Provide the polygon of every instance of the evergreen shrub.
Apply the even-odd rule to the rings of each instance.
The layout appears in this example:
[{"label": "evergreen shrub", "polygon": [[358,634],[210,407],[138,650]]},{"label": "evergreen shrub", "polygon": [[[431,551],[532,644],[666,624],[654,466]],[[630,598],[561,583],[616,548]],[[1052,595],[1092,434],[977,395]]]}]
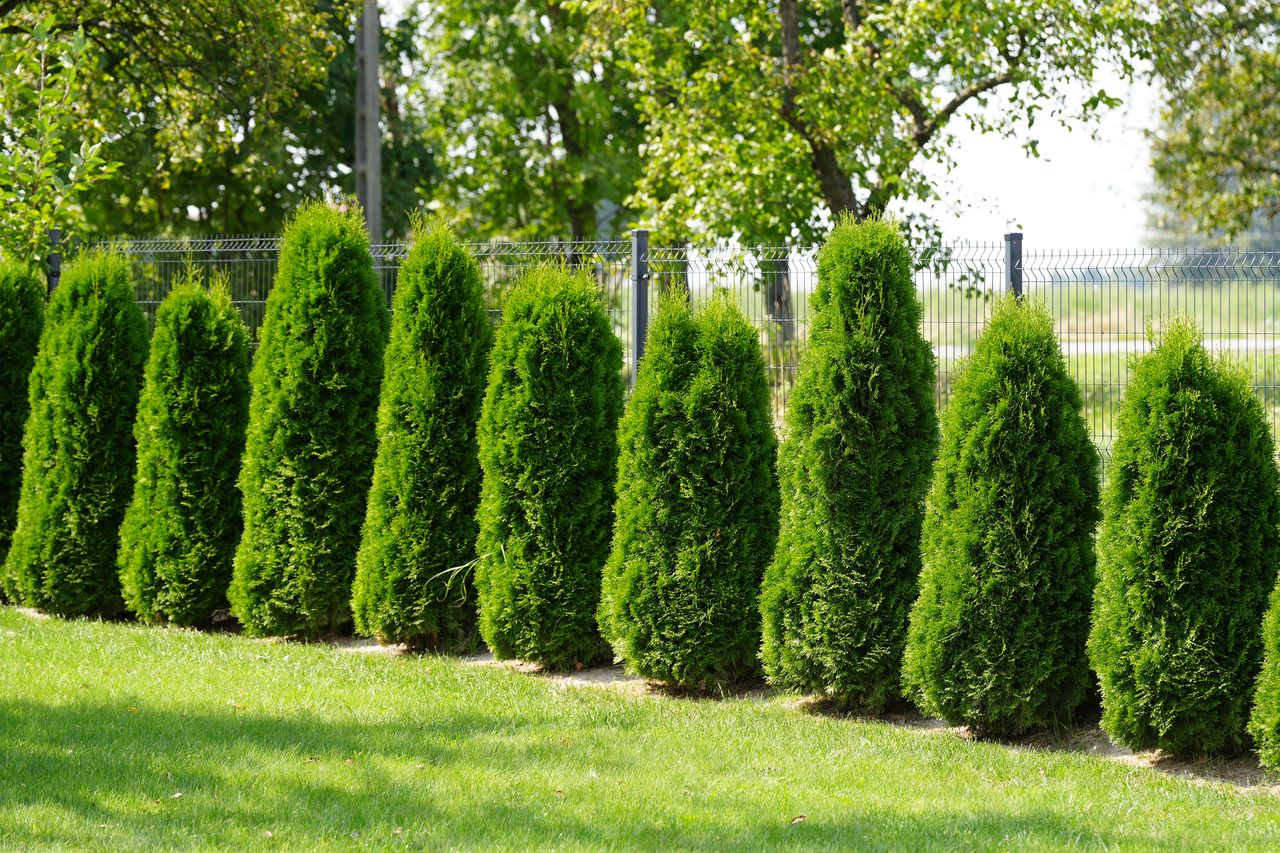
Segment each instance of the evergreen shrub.
[{"label": "evergreen shrub", "polygon": [[244,531],[237,551],[229,596],[233,613],[249,633],[257,635],[314,636],[339,628],[349,620],[353,577],[376,447],[376,416],[388,320],[387,305],[372,265],[368,236],[358,211],[345,212],[314,202],[301,208],[285,229],[275,282],[267,300],[266,314],[253,366],[249,424],[240,484],[244,508]]},{"label": "evergreen shrub", "polygon": [[999,305],[958,375],[942,423],[942,439],[924,520],[922,589],[912,612],[904,668],[904,682],[924,712],[992,735],[1013,736],[1032,728],[1066,722],[1083,699],[1091,679],[1086,651],[1095,569],[1094,534],[1098,519],[1098,456],[1082,416],[1082,400],[1057,343],[1050,315],[1041,307],[1009,299]]},{"label": "evergreen shrub", "polygon": [[216,283],[211,292],[199,285],[193,269],[158,307],[134,433],[138,457],[133,496],[122,524],[119,561],[125,604],[145,622],[161,621],[188,626],[209,622],[215,610],[225,608],[235,552],[241,531],[241,499],[236,483],[244,442],[249,400],[249,356],[247,332],[224,283]]},{"label": "evergreen shrub", "polygon": [[1252,738],[1262,766],[1269,771],[1280,771],[1280,582],[1278,580],[1271,593],[1270,602],[1263,621],[1263,659],[1255,690],[1252,710],[1248,724],[1248,732]]},{"label": "evergreen shrub", "polygon": [[[12,261],[0,261],[0,532],[0,567],[4,563],[16,519],[22,464],[22,433],[29,409],[27,387],[43,323],[45,291],[43,281],[32,269]],[[11,578],[0,574],[0,592],[15,602],[19,596]]]},{"label": "evergreen shrub", "polygon": [[914,286],[911,253],[893,222],[845,220],[833,230],[818,256],[818,284],[812,298],[810,343],[802,358],[786,415],[786,435],[780,450],[781,526],[775,557],[767,570],[762,589],[763,660],[769,681],[782,688],[818,693],[844,706],[882,707],[901,698],[900,675],[910,607],[916,598],[924,501],[938,437],[934,392],[935,370],[931,348],[920,334],[921,307]]},{"label": "evergreen shrub", "polygon": [[1103,501],[1103,519],[1098,538],[1099,575],[1088,651],[1102,687],[1103,728],[1117,741],[1135,749],[1159,748],[1175,753],[1206,753],[1238,750],[1244,745],[1249,703],[1262,655],[1262,617],[1280,565],[1280,486],[1269,424],[1244,368],[1209,355],[1195,326],[1179,321],[1170,326],[1152,350],[1136,359],[1122,403]]},{"label": "evergreen shrub", "polygon": [[695,315],[683,297],[665,298],[649,331],[643,362],[620,426],[615,530],[611,555],[605,570],[599,624],[619,659],[639,675],[702,689],[741,680],[757,669],[760,623],[758,596],[763,573],[776,544],[778,500],[770,394],[757,330],[727,298],[719,295]]},{"label": "evergreen shrub", "polygon": [[557,268],[539,268],[528,272],[508,295],[491,356],[491,369],[478,432],[483,481],[478,515],[477,584],[481,635],[497,658],[523,658],[556,670],[593,662],[608,650],[597,633],[595,615],[600,596],[602,566],[609,555],[617,448],[617,425],[622,405],[621,348],[595,282],[586,273]]},{"label": "evergreen shrub", "polygon": [[1263,624],[1263,660],[1257,681],[1252,710],[1248,725],[1248,731],[1253,740],[1262,766],[1269,771],[1280,771],[1280,582],[1273,590]]},{"label": "evergreen shrub", "polygon": [[358,560],[352,603],[357,630],[387,643],[403,643],[416,647],[457,646],[474,629],[475,607],[469,568],[475,557],[480,476],[476,432],[485,385],[492,332],[485,308],[482,280],[476,263],[447,228],[439,224],[418,229],[411,251],[399,269],[378,421],[379,444]]},{"label": "evergreen shrub", "polygon": [[50,302],[28,388],[30,410],[24,433],[23,475],[15,530],[5,569],[22,603],[60,616],[115,616],[123,607],[116,559],[120,524],[131,494],[135,465],[133,426],[147,352],[147,323],[135,297],[130,265],[122,256],[90,252],[69,263]]}]

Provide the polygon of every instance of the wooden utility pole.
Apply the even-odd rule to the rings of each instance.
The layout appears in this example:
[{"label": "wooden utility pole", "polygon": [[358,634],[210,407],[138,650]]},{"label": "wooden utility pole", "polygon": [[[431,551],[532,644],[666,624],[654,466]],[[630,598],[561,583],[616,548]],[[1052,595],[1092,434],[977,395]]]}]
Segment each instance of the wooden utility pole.
[{"label": "wooden utility pole", "polygon": [[372,242],[379,243],[383,240],[382,221],[381,151],[382,138],[380,126],[380,17],[376,0],[364,0],[356,38],[356,79],[355,176],[357,198],[364,211],[367,229]]}]

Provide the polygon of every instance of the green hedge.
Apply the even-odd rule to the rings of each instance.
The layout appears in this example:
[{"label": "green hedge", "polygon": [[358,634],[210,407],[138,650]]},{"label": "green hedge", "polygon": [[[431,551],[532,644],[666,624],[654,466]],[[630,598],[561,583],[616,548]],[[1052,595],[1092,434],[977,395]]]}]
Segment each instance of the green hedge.
[{"label": "green hedge", "polygon": [[608,650],[597,633],[595,613],[599,600],[602,568],[609,554],[617,447],[616,429],[622,404],[621,348],[595,282],[587,274],[558,268],[541,268],[529,272],[508,295],[492,353],[489,381],[478,432],[483,479],[479,521],[477,582],[481,634],[497,658],[523,658],[557,670],[594,662]]},{"label": "green hedge", "polygon": [[1094,533],[1099,517],[1098,455],[1083,419],[1081,396],[1059,349],[1050,315],[1041,307],[1008,299],[999,305],[954,382],[951,399],[942,419],[942,439],[924,524],[921,591],[911,616],[903,680],[924,712],[993,735],[1014,736],[1034,727],[1066,723],[1083,699],[1091,679],[1086,650],[1095,568]]},{"label": "green hedge", "polygon": [[615,535],[605,572],[599,618],[600,628],[628,669],[644,676],[702,688],[739,681],[756,670],[760,627],[758,600],[761,580],[776,541],[778,501],[770,395],[757,330],[726,297],[717,297],[695,315],[682,297],[664,299],[649,333],[642,366],[620,427]]},{"label": "green hedge", "polygon": [[400,266],[379,413],[379,444],[354,585],[353,608],[357,630],[385,642],[431,647],[459,644],[474,629],[475,607],[469,568],[475,557],[480,476],[476,435],[492,338],[478,265],[446,227],[436,224],[418,232],[408,257]]},{"label": "green hedge", "polygon": [[802,358],[786,415],[787,433],[780,451],[781,527],[776,554],[766,573],[761,600],[764,626],[762,657],[769,680],[779,687],[819,693],[847,706],[882,706],[901,697],[900,674],[910,608],[916,597],[924,500],[938,438],[934,397],[935,368],[931,349],[920,333],[921,309],[914,286],[911,254],[894,223],[844,221],[830,234],[818,257],[818,285],[812,298],[810,343]]},{"label": "green hedge", "polygon": [[194,625],[207,622],[217,609],[225,608],[235,551],[241,532],[241,500],[236,484],[244,443],[249,397],[247,332],[225,285],[216,285],[211,293],[189,279],[174,288],[158,308],[135,431],[139,457],[133,495],[121,529],[119,563],[125,602],[142,620]]},{"label": "green hedge", "polygon": [[250,634],[315,636],[349,621],[352,583],[376,445],[376,415],[388,321],[385,299],[372,266],[368,237],[358,212],[343,213],[319,203],[304,206],[286,227],[275,282],[267,301],[266,314],[253,367],[249,425],[240,485],[244,501],[244,532],[236,554],[230,597],[233,612]]},{"label": "green hedge", "polygon": [[135,297],[129,262],[116,255],[89,253],[69,263],[50,302],[29,385],[30,412],[24,435],[23,475],[16,527],[5,569],[23,603],[58,615],[115,615],[123,608],[116,558],[120,524],[131,493],[135,464],[135,446],[132,431],[147,351],[147,323]]},{"label": "green hedge", "polygon": [[1156,747],[1182,753],[1230,751],[1243,746],[1250,698],[1260,664],[1263,612],[1280,564],[1280,486],[1269,423],[1243,368],[1210,357],[1193,325],[1173,323],[1152,351],[1136,360],[1122,404],[1103,502],[1103,520],[1098,539],[1099,574],[1089,651],[1103,688],[1103,728],[1116,740],[1135,749]]},{"label": "green hedge", "polygon": [[[0,567],[4,563],[16,520],[22,468],[22,432],[29,410],[27,387],[43,323],[45,289],[42,279],[32,269],[11,261],[0,261],[0,401],[5,401],[0,407]],[[14,601],[19,597],[13,579],[0,572],[0,593]]]}]

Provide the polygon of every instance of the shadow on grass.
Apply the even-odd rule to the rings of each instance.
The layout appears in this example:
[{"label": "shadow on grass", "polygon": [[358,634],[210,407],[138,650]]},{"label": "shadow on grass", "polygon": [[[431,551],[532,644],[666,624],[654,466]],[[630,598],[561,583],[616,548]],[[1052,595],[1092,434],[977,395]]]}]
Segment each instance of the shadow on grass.
[{"label": "shadow on grass", "polygon": [[[547,780],[566,770],[566,751],[538,736],[547,724],[471,710],[437,718],[342,723],[307,716],[275,717],[238,712],[173,713],[123,705],[74,702],[52,705],[0,700],[0,846],[59,847],[350,847],[437,846],[497,848],[602,846],[635,848],[704,847],[989,847],[1011,838],[1023,846],[1108,845],[1151,841],[1143,838],[1102,836],[1085,823],[1051,811],[863,811],[826,791],[812,791],[815,814],[804,818],[761,807],[761,791],[749,789],[735,773],[712,803],[699,808],[683,800],[680,782],[652,768],[639,774],[633,752],[589,757],[610,788],[554,789]],[[628,791],[632,772],[648,780]]]},{"label": "shadow on grass", "polygon": [[852,709],[833,701],[817,697],[806,697],[794,703],[795,707],[812,715],[886,725],[917,731],[928,731],[957,738],[995,744],[1008,748],[1043,753],[1075,753],[1110,759],[1130,766],[1151,769],[1167,775],[1207,782],[1223,783],[1244,788],[1263,785],[1272,787],[1276,783],[1261,767],[1255,754],[1192,757],[1167,755],[1156,751],[1138,753],[1112,742],[1099,726],[1100,709],[1087,704],[1072,723],[1035,731],[1016,737],[981,735],[963,726],[953,726],[942,720],[924,715],[905,701],[878,712],[861,709]]}]

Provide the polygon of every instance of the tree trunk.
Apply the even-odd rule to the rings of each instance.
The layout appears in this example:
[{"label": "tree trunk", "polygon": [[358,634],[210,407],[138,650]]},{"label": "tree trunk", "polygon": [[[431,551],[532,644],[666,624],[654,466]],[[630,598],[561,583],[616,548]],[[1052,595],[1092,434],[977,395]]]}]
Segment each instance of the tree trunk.
[{"label": "tree trunk", "polygon": [[761,262],[763,278],[765,309],[777,329],[773,341],[777,344],[788,345],[795,339],[795,320],[792,308],[789,268],[789,253],[783,252],[782,257],[765,259]]}]

